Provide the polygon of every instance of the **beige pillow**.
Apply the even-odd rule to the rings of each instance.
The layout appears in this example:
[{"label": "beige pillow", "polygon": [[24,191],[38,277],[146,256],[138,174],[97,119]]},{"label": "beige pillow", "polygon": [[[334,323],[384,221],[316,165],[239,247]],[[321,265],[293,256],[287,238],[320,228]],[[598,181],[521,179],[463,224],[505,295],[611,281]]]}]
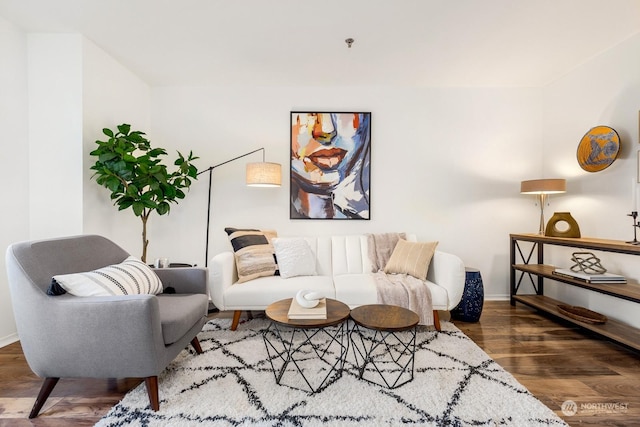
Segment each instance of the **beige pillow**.
[{"label": "beige pillow", "polygon": [[384,269],[384,273],[399,274],[407,274],[422,280],[426,280],[429,265],[439,242],[411,242],[404,240],[399,240],[395,247],[391,256]]},{"label": "beige pillow", "polygon": [[238,276],[238,283],[245,282],[260,277],[278,275],[278,267],[276,261],[274,248],[271,241],[273,238],[277,237],[277,233],[273,230],[244,229],[228,228],[224,231],[227,233],[234,252],[235,259]]}]

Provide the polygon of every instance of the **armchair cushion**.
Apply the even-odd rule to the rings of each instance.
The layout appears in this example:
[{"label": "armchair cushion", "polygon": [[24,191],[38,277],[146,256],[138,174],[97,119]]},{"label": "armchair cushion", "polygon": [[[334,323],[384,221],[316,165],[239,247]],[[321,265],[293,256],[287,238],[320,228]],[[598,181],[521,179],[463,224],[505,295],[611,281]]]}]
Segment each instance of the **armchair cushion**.
[{"label": "armchair cushion", "polygon": [[154,271],[144,263],[133,256],[130,256],[121,263],[107,266],[93,271],[59,275],[54,275],[46,294],[53,295],[60,295],[67,292],[72,295],[84,297],[95,296],[130,295],[139,294],[160,294],[163,290],[162,283]]},{"label": "armchair cushion", "polygon": [[208,296],[205,294],[163,294],[157,296],[158,300],[163,339],[165,345],[170,345],[182,338],[187,332],[207,314],[208,302]]}]

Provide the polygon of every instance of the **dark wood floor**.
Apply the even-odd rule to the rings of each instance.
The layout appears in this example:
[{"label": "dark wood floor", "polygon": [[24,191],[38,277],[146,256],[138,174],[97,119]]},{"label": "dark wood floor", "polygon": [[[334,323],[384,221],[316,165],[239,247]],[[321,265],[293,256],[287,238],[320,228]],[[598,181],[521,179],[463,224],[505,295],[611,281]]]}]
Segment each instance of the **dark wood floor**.
[{"label": "dark wood floor", "polygon": [[[640,426],[640,355],[603,340],[585,334],[576,329],[543,316],[524,306],[511,307],[508,302],[486,302],[480,323],[453,322],[542,401],[572,426]],[[39,417],[34,420],[26,419],[42,381],[33,375],[25,362],[19,342],[0,349],[0,427],[43,426],[91,426],[96,422],[133,387],[139,384],[140,380],[74,380],[62,379],[57,385]],[[579,413],[569,416],[562,414],[561,405],[568,400],[575,401]]]}]

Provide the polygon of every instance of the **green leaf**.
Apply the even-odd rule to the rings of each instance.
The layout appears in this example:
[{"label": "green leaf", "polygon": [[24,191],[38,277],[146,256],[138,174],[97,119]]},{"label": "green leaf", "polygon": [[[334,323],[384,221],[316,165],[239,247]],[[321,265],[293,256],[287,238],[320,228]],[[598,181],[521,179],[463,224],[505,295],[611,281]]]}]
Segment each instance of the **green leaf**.
[{"label": "green leaf", "polygon": [[157,157],[161,155],[166,155],[166,151],[164,149],[156,148],[149,151],[148,154],[151,157]]},{"label": "green leaf", "polygon": [[103,133],[108,136],[113,138],[114,136],[114,135],[113,131],[107,128],[103,128]]},{"label": "green leaf", "polygon": [[166,202],[162,202],[158,204],[157,211],[159,215],[163,215],[169,213],[170,209],[170,204]]},{"label": "green leaf", "polygon": [[164,196],[171,199],[175,198],[176,192],[176,188],[173,186],[169,184],[161,184],[160,187]]},{"label": "green leaf", "polygon": [[125,134],[123,135],[128,135],[130,131],[130,125],[128,124],[120,124],[122,125],[118,125],[117,127],[120,133]]},{"label": "green leaf", "polygon": [[154,201],[149,199],[143,199],[142,202],[145,208],[156,209],[157,209],[158,204]]},{"label": "green leaf", "polygon": [[127,187],[126,192],[126,194],[131,197],[133,197],[137,196],[138,192],[138,188],[135,185],[131,184]]},{"label": "green leaf", "polygon": [[110,177],[108,178],[107,178],[104,184],[107,188],[113,192],[120,191],[121,183],[119,179],[115,177]]},{"label": "green leaf", "polygon": [[105,152],[107,153],[103,153],[99,154],[99,161],[104,163],[105,162],[112,160],[119,157],[116,153],[110,152]]},{"label": "green leaf", "polygon": [[137,216],[141,216],[144,210],[144,204],[140,201],[135,201],[134,203],[133,201],[132,207],[135,215]]}]

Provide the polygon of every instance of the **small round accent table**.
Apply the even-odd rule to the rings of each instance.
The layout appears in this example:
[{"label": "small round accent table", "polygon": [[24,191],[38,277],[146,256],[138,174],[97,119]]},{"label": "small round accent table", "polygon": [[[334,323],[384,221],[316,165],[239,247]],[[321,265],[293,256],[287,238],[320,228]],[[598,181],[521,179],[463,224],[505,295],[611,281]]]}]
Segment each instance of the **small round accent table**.
[{"label": "small round accent table", "polygon": [[419,316],[414,312],[405,308],[391,305],[376,304],[374,305],[364,305],[351,310],[351,315],[354,325],[350,335],[360,379],[391,389],[399,387],[412,380],[414,376],[414,362],[416,339],[416,327],[419,321]]},{"label": "small round accent table", "polygon": [[[288,313],[292,299],[291,298],[274,302],[265,309],[266,317],[272,322],[263,333],[263,338],[276,383],[313,394],[321,391],[336,380],[341,377],[348,348],[348,332],[347,321],[350,311],[349,306],[337,300],[326,298],[327,319],[288,319]],[[316,341],[312,343],[314,336]]]},{"label": "small round accent table", "polygon": [[455,319],[461,320],[467,322],[475,322],[479,321],[483,309],[484,295],[483,283],[480,271],[474,268],[465,268],[465,284],[462,298],[460,302],[451,312],[451,316]]}]

